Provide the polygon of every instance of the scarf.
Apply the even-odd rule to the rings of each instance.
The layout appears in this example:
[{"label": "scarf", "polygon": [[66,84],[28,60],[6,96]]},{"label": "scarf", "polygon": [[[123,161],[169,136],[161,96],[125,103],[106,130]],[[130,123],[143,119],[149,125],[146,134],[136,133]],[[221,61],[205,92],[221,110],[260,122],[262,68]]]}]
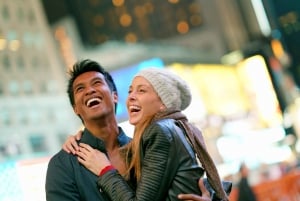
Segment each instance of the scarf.
[{"label": "scarf", "polygon": [[221,180],[219,174],[215,165],[213,161],[206,148],[206,147],[203,136],[200,130],[189,122],[187,118],[184,114],[179,111],[166,111],[166,112],[158,114],[153,120],[165,119],[169,118],[170,119],[174,119],[184,131],[191,143],[194,150],[204,169],[206,173],[207,177],[209,183],[215,191],[216,196],[223,201],[228,201],[229,199],[224,190],[222,186]]}]

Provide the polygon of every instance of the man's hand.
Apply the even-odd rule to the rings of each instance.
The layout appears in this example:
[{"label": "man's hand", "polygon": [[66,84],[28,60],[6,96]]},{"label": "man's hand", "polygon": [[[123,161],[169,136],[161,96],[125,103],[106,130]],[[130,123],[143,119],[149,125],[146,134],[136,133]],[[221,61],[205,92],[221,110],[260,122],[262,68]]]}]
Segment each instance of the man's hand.
[{"label": "man's hand", "polygon": [[209,191],[205,188],[204,184],[202,179],[199,179],[198,185],[200,190],[202,193],[201,197],[200,195],[192,194],[179,194],[178,197],[179,200],[192,201],[212,201],[210,195]]}]

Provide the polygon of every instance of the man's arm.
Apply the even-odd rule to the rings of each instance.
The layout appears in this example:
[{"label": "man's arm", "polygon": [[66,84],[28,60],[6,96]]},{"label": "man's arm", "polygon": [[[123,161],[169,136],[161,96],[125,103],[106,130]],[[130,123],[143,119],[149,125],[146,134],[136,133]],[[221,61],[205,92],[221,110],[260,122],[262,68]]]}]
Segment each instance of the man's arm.
[{"label": "man's arm", "polygon": [[79,201],[80,199],[79,192],[75,183],[75,180],[74,171],[70,164],[70,158],[65,157],[63,153],[63,155],[58,154],[53,157],[49,162],[46,175],[46,181],[45,185],[46,195],[46,200],[49,201]]}]

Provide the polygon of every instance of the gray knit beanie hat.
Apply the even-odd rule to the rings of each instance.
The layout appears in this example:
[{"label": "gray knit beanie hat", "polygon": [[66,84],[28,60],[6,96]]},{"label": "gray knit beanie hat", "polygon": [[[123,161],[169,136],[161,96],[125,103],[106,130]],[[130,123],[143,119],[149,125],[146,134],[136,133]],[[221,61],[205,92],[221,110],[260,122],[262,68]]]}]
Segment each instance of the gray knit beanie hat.
[{"label": "gray knit beanie hat", "polygon": [[189,87],[185,81],[177,75],[170,71],[166,69],[156,68],[146,68],[138,72],[135,76],[141,76],[145,78],[145,79],[149,81],[167,109],[182,110],[186,109],[190,105],[192,96],[191,97],[191,92]]}]

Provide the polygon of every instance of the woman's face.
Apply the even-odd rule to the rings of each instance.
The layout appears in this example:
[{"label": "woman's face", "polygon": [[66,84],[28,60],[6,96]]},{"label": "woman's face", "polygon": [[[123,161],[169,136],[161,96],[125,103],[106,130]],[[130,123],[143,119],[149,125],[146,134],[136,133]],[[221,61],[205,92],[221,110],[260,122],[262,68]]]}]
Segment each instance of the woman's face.
[{"label": "woman's face", "polygon": [[159,97],[150,83],[144,78],[140,76],[138,76],[133,79],[130,87],[129,88],[128,97],[126,103],[129,116],[129,122],[133,125],[138,125],[139,123],[143,123],[147,118],[151,118],[157,113],[163,110],[165,107]]}]

